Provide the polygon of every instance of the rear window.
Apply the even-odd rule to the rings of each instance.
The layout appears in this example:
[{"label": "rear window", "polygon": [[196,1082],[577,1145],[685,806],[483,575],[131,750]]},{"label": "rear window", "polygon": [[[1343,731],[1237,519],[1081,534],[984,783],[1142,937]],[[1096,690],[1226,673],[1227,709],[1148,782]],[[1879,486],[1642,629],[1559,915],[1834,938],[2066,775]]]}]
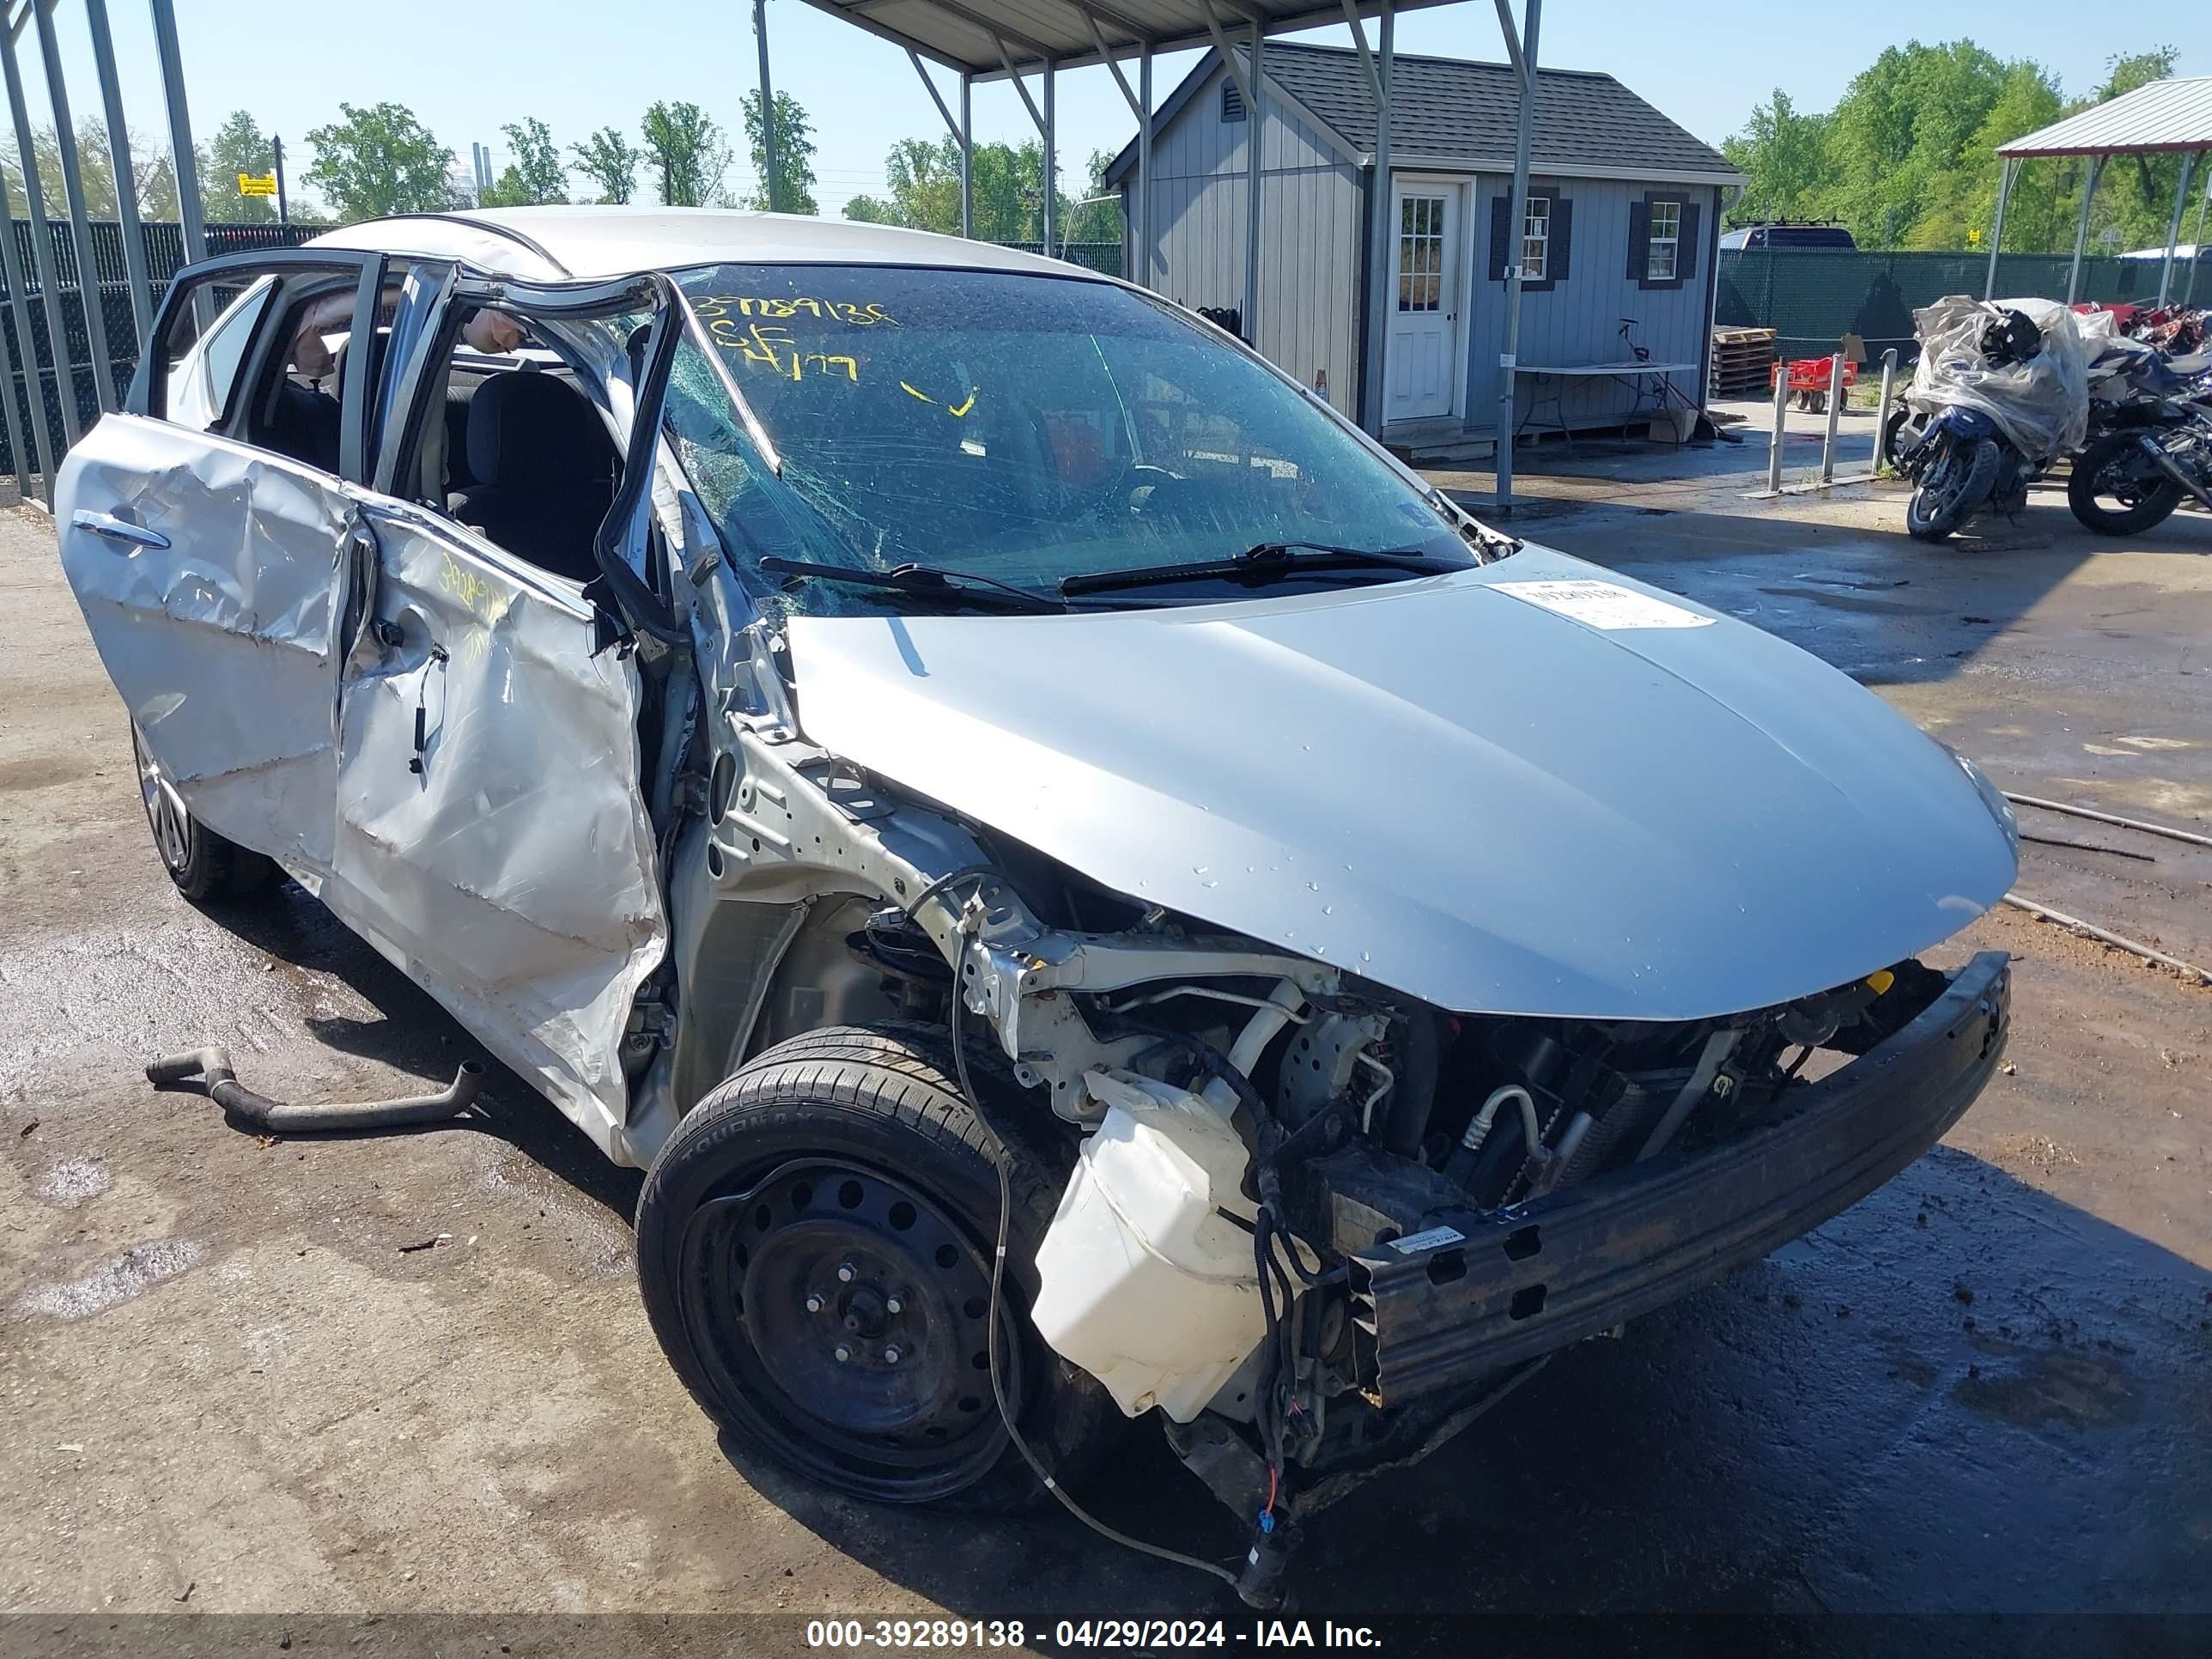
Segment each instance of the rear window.
[{"label": "rear window", "polygon": [[1778,226],[1766,228],[1754,237],[1754,245],[1758,245],[1758,238],[1762,237],[1765,246],[1785,249],[1856,249],[1855,239],[1848,229],[1838,226]]}]

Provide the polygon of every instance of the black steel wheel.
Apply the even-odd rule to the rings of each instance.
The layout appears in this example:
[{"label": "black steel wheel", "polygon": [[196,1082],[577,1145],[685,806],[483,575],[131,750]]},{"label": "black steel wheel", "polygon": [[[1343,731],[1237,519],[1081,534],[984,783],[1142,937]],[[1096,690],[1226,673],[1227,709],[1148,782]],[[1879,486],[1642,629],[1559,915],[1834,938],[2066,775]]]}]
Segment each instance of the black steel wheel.
[{"label": "black steel wheel", "polygon": [[[1003,1509],[1025,1504],[1039,1490],[1006,1433],[992,1394],[988,1353],[990,1264],[997,1224],[996,1142],[960,1097],[941,1034],[830,1027],[778,1046],[742,1068],[690,1113],[655,1162],[641,1197],[637,1225],[641,1287],[657,1337],[696,1399],[740,1444],[824,1486],[874,1501]],[[1103,1389],[1042,1348],[1027,1323],[1030,1260],[1052,1211],[1053,1182],[1018,1148],[1012,1239],[1000,1311],[1000,1379],[1016,1422],[1059,1477],[1089,1462],[1119,1418]]]},{"label": "black steel wheel", "polygon": [[2147,434],[2133,430],[2113,433],[2093,445],[2075,460],[2068,484],[2069,507],[2080,523],[2094,532],[2115,536],[2138,533],[2155,526],[2180,507],[2185,491],[2142,451]]},{"label": "black steel wheel", "polygon": [[280,872],[273,860],[226,839],[195,820],[167,771],[148,750],[134,721],[132,728],[133,756],[144,810],[158,856],[179,894],[194,903],[224,896],[241,896],[271,886]]}]

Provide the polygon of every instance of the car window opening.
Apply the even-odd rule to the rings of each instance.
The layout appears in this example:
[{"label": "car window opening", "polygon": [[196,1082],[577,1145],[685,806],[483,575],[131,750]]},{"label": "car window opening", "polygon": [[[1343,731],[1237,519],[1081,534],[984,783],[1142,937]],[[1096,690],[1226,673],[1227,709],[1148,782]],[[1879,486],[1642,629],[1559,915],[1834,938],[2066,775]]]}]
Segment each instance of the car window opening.
[{"label": "car window opening", "polygon": [[618,452],[599,408],[571,368],[551,350],[524,319],[488,307],[468,314],[428,395],[439,416],[424,421],[415,462],[401,474],[420,479],[422,495],[452,518],[520,559],[556,576],[582,583],[597,574],[592,538],[612,504],[620,469]]}]

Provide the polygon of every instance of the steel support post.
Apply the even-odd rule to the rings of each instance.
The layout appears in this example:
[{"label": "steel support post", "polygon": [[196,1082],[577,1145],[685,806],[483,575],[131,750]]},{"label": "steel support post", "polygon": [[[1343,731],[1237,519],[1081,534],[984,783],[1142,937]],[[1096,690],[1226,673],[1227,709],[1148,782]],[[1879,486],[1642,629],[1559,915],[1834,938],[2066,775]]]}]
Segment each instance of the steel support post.
[{"label": "steel support post", "polygon": [[197,154],[191,136],[186,93],[172,0],[149,0],[163,88],[186,260],[196,263],[207,258],[202,205],[197,174]]},{"label": "steel support post", "polygon": [[2007,205],[2012,185],[2020,163],[2015,158],[2006,158],[2002,164],[2000,185],[1991,230],[1984,297],[1985,301],[1995,298],[1996,280]]},{"label": "steel support post", "polygon": [[1262,65],[1264,32],[1256,16],[1250,26],[1250,56],[1248,93],[1247,149],[1248,206],[1242,328],[1245,342],[1259,349],[1259,284],[1261,258],[1265,83]]},{"label": "steel support post", "polygon": [[118,202],[118,215],[123,239],[126,278],[130,285],[134,331],[142,352],[150,335],[154,313],[154,302],[138,209],[129,131],[120,91],[106,0],[85,0],[85,7],[102,100]]},{"label": "steel support post", "polygon": [[[60,297],[60,283],[41,185],[37,176],[36,155],[14,37],[0,27],[0,75],[3,73],[21,165],[21,176],[32,234],[33,253],[48,332],[47,357],[53,376],[65,452],[82,434],[76,398],[74,372]],[[37,366],[35,343],[24,336],[27,375]],[[42,394],[33,392],[33,411],[42,429],[46,424]]]},{"label": "steel support post", "polygon": [[1495,481],[1498,511],[1509,516],[1511,509],[1518,342],[1522,308],[1528,196],[1535,114],[1541,0],[1525,0],[1524,21],[1519,48],[1520,76],[1515,164],[1508,220],[1509,240],[1505,253],[1506,287],[1504,326],[1498,369],[1498,426],[1496,446]]},{"label": "steel support post", "polygon": [[960,152],[960,219],[962,237],[972,239],[974,235],[972,76],[963,72],[960,81],[960,107],[958,139]]},{"label": "steel support post", "polygon": [[2083,188],[2083,196],[2069,270],[2066,300],[2070,306],[2077,299],[2080,276],[2094,195],[2106,160],[2101,155],[2091,158]]},{"label": "steel support post", "polygon": [[2157,304],[2161,308],[2166,305],[2170,291],[2173,261],[2195,166],[2201,152],[2191,152],[2183,155],[2164,259],[2161,264]]}]

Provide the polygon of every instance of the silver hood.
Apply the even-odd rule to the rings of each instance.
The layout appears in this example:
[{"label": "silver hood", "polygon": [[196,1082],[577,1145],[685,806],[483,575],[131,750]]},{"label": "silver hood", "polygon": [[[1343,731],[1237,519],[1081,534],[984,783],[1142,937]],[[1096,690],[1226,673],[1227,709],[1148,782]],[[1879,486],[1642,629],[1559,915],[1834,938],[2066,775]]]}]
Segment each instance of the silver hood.
[{"label": "silver hood", "polygon": [[1961,766],[1870,692],[1775,636],[1544,549],[1474,570],[1314,596],[1070,616],[793,618],[789,629],[800,721],[811,742],[1013,837],[1113,888],[1462,1012],[1673,1021],[1753,1010],[1843,984],[1945,939],[2002,896],[2016,871],[2008,839]]}]

